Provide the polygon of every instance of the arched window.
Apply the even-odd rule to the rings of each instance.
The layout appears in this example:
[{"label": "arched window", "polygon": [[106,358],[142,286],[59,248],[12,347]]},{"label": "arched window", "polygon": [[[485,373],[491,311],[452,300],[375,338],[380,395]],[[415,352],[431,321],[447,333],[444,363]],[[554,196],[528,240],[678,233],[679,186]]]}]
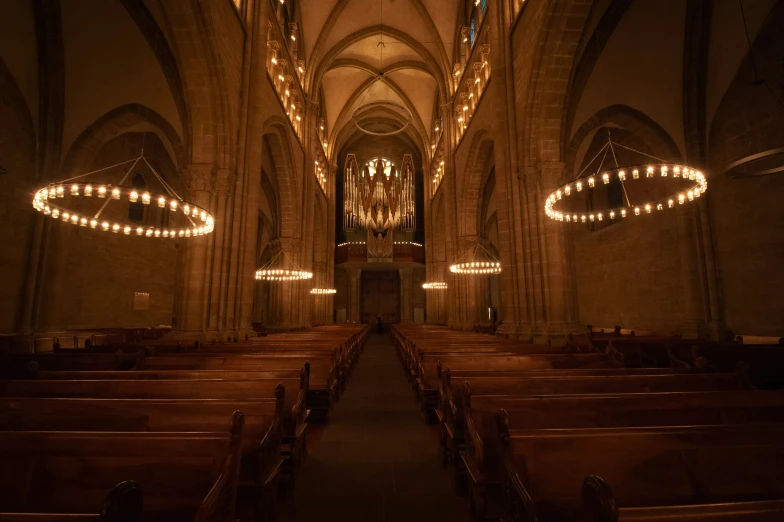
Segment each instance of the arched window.
[{"label": "arched window", "polygon": [[[144,204],[140,201],[129,204],[128,219],[133,222],[140,223],[144,223]],[[146,183],[143,177],[138,173],[136,173],[132,181],[132,187],[136,189],[142,189],[146,188]]]},{"label": "arched window", "polygon": [[470,41],[472,47],[473,45],[475,40],[476,34],[476,17],[474,16],[473,15],[470,24]]},{"label": "arched window", "polygon": [[487,7],[487,0],[481,0],[481,10],[483,14],[486,13]]}]

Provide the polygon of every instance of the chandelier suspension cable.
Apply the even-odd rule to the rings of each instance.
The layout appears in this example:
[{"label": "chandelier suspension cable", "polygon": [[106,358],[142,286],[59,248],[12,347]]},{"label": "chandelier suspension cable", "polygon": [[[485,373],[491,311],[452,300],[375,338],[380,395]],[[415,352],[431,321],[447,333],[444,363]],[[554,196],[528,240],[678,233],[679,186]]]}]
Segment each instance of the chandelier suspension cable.
[{"label": "chandelier suspension cable", "polygon": [[59,183],[65,183],[91,175],[98,173],[118,167],[129,163],[138,161],[139,157],[127,160],[122,162],[85,173],[69,178],[63,180]]},{"label": "chandelier suspension cable", "polygon": [[[174,197],[181,201],[184,201],[171,186],[159,175],[154,167],[147,161],[146,157],[142,155],[141,159],[143,160],[150,170],[162,185],[169,195]],[[189,214],[186,214],[186,218],[188,219],[191,224],[195,226],[195,223]]]},{"label": "chandelier suspension cable", "polygon": [[[138,156],[135,160],[129,169],[128,169],[118,185],[122,186],[122,185],[138,163],[142,156]],[[107,198],[93,218],[97,220],[105,209],[111,200],[111,198]],[[142,155],[143,153],[143,147],[142,149]]]},{"label": "chandelier suspension cable", "polygon": [[[610,150],[611,150],[616,169],[620,167],[617,158],[613,144],[611,136],[611,132],[608,127],[608,142]],[[630,202],[630,198],[628,197],[628,193],[626,189],[624,180],[620,180],[624,196],[628,207],[630,208],[633,206]],[[597,175],[599,172],[597,169]]]}]

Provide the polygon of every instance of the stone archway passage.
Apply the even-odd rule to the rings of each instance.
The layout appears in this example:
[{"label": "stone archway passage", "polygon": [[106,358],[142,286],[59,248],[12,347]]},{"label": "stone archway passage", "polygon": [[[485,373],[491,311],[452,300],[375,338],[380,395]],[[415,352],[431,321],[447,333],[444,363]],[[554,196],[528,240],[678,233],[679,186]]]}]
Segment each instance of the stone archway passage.
[{"label": "stone archway passage", "polygon": [[456,496],[452,472],[442,468],[438,448],[438,432],[436,427],[425,425],[389,336],[372,334],[348,384],[348,389],[336,406],[329,424],[321,430],[310,426],[308,459],[297,481],[296,490],[279,505],[278,522],[298,522],[310,520],[352,522],[467,522],[470,518],[466,498]]}]

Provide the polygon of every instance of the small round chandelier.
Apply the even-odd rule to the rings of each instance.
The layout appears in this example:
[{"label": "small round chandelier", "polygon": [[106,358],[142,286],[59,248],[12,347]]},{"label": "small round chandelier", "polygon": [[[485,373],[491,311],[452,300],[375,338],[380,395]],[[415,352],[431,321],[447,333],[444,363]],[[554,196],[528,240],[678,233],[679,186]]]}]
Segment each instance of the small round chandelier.
[{"label": "small round chandelier", "polygon": [[451,265],[449,269],[453,274],[472,275],[491,275],[501,273],[501,263],[493,254],[482,245],[480,241],[477,241],[474,248],[466,252],[456,263]]},{"label": "small round chandelier", "polygon": [[[614,142],[608,136],[608,141],[600,151],[574,180],[559,187],[548,196],[545,203],[545,214],[553,220],[577,223],[589,223],[654,213],[693,201],[707,190],[707,182],[703,173],[682,163],[668,162]],[[611,207],[596,209],[586,212],[571,212],[555,208],[559,203],[584,190],[588,193],[599,185],[607,185],[616,180],[620,182],[626,205],[619,207]],[[638,203],[630,201],[626,187],[627,182],[634,183],[657,179],[668,183],[680,185],[680,189],[673,190],[665,196]],[[614,145],[653,159],[654,162],[643,165],[624,167],[619,166],[616,159],[614,168],[602,170],[608,150],[615,157]],[[604,156],[595,174],[583,175],[603,151]]]},{"label": "small round chandelier", "polygon": [[256,271],[255,276],[256,280],[274,281],[279,282],[308,280],[313,278],[313,273],[302,269],[282,250]]},{"label": "small round chandelier", "polygon": [[423,283],[422,288],[426,290],[445,290],[448,288],[448,284],[445,282],[429,282],[424,284]]},{"label": "small round chandelier", "polygon": [[332,295],[337,293],[337,290],[333,288],[314,288],[309,292],[313,295]]},{"label": "small round chandelier", "polygon": [[[141,236],[151,238],[189,238],[212,233],[215,224],[213,216],[205,209],[185,201],[168,185],[147,160],[142,152],[139,157],[64,180],[52,183],[36,191],[33,201],[33,208],[47,216],[74,225],[117,234]],[[101,218],[102,214],[111,202],[125,200],[132,204],[155,205],[162,209],[168,209],[171,216],[178,212],[185,217],[180,226],[142,226],[138,223],[124,220]],[[140,161],[144,162],[168,194],[156,193],[122,185]],[[129,163],[133,163],[118,184],[84,182],[83,178],[120,167]],[[78,210],[65,204],[69,200],[85,205],[103,200],[97,211]]]}]

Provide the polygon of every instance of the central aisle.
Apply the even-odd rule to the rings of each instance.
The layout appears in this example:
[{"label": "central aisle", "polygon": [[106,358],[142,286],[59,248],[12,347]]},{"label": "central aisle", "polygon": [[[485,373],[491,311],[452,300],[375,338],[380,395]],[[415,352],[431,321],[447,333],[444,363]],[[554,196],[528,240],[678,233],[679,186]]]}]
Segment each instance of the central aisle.
[{"label": "central aisle", "polygon": [[299,477],[296,489],[291,496],[279,504],[279,521],[284,522],[330,521],[395,522],[469,521],[467,501],[455,494],[451,472],[442,468],[438,455],[438,431],[436,427],[425,425],[389,336],[371,334],[364,351],[348,382],[347,390],[335,408],[326,427],[311,426],[308,460]]}]

